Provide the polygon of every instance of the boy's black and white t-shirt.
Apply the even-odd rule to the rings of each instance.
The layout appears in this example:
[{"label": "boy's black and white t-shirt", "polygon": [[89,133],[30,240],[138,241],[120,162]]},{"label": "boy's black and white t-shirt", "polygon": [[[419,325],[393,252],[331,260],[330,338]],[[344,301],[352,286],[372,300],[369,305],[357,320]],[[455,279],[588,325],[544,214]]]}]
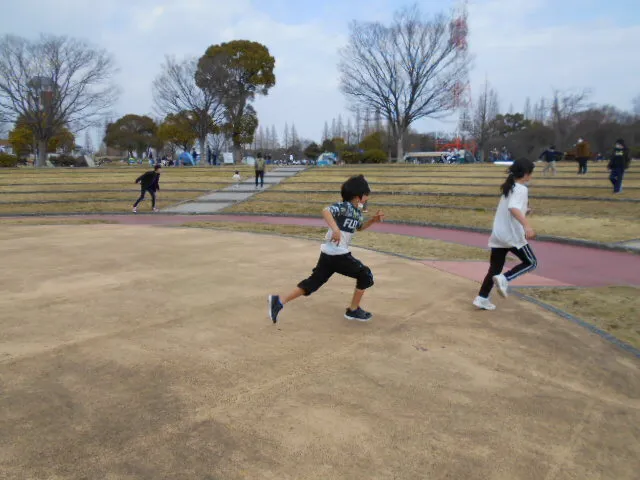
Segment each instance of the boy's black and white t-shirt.
[{"label": "boy's black and white t-shirt", "polygon": [[361,211],[355,207],[349,202],[344,201],[334,204],[327,208],[331,213],[341,233],[341,239],[339,245],[331,240],[333,231],[329,228],[325,237],[325,241],[321,246],[321,251],[328,255],[341,255],[349,253],[349,247],[353,234],[363,226],[363,216]]}]

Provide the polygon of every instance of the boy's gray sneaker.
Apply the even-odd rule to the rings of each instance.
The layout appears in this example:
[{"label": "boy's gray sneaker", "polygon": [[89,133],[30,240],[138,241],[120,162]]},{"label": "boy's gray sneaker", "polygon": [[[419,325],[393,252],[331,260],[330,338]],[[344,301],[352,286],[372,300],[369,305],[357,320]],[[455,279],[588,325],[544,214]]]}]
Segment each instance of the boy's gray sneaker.
[{"label": "boy's gray sneaker", "polygon": [[359,307],[354,310],[347,309],[344,316],[348,320],[353,320],[363,322],[368,322],[372,318],[372,314],[363,310],[363,309]]},{"label": "boy's gray sneaker", "polygon": [[268,297],[269,309],[269,316],[273,323],[276,324],[278,320],[278,316],[279,312],[283,309],[283,305],[278,295],[271,295]]}]

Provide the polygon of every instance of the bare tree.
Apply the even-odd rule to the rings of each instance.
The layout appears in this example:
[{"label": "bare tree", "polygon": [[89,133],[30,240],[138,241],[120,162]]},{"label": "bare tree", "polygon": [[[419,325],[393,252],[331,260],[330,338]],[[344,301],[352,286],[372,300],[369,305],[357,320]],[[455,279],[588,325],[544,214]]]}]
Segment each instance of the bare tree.
[{"label": "bare tree", "polygon": [[294,123],[293,122],[291,127],[290,134],[290,140],[292,148],[296,148],[299,146],[300,140],[298,136],[297,130]]},{"label": "bare tree", "polygon": [[283,136],[284,148],[285,150],[289,148],[290,142],[290,137],[288,124],[286,121],[285,124]]},{"label": "bare tree", "polygon": [[46,166],[48,141],[68,126],[71,130],[76,131],[98,124],[117,99],[118,89],[111,81],[115,70],[112,58],[106,51],[94,48],[84,41],[63,36],[41,35],[38,40],[31,41],[20,37],[7,35],[0,40],[0,122],[15,122],[19,117],[25,120],[32,130],[38,146],[38,158],[35,166]]},{"label": "bare tree", "polygon": [[348,118],[347,119],[347,123],[345,129],[345,141],[347,145],[351,145],[354,139],[352,122],[350,117]]},{"label": "bare tree", "polygon": [[456,92],[467,77],[469,58],[466,49],[466,18],[450,19],[441,14],[425,20],[417,5],[397,12],[391,26],[374,23],[352,22],[349,43],[341,52],[340,70],[342,91],[350,101],[372,110],[378,110],[389,122],[397,144],[397,156],[400,162],[403,157],[403,138],[411,124],[420,118],[437,116],[453,111],[456,106]]},{"label": "bare tree", "polygon": [[200,154],[204,155],[207,136],[215,132],[216,128],[221,122],[224,111],[220,97],[215,95],[210,91],[201,89],[196,83],[195,77],[199,61],[195,58],[189,58],[179,61],[171,57],[167,57],[160,73],[153,83],[153,96],[156,109],[162,116],[187,112],[193,120],[193,128],[199,142]]},{"label": "bare tree", "polygon": [[634,98],[632,102],[633,104],[633,113],[636,117],[640,117],[640,94]]},{"label": "bare tree", "polygon": [[355,123],[354,130],[355,136],[354,143],[359,144],[362,138],[362,126],[361,109],[356,104],[355,111]]},{"label": "bare tree", "polygon": [[540,123],[545,123],[547,116],[547,109],[546,100],[542,97],[536,105],[535,103],[533,115],[533,120]]},{"label": "bare tree", "polygon": [[532,118],[532,110],[530,97],[527,97],[525,101],[524,110],[524,116],[526,120],[531,120]]},{"label": "bare tree", "polygon": [[88,130],[85,130],[84,147],[87,153],[93,153],[93,143],[91,137],[91,136]]},{"label": "bare tree", "polygon": [[341,114],[339,114],[336,126],[336,129],[338,133],[336,137],[345,138],[344,127],[343,119]]},{"label": "bare tree", "polygon": [[322,139],[323,142],[329,139],[330,133],[328,123],[329,122],[325,121],[323,130]]},{"label": "bare tree", "polygon": [[491,87],[488,81],[486,81],[482,92],[479,96],[474,111],[469,114],[465,130],[474,138],[478,146],[481,156],[481,161],[486,157],[486,147],[493,134],[492,123],[499,113],[499,101],[497,92]]},{"label": "bare tree", "polygon": [[562,91],[555,89],[553,95],[550,111],[550,120],[555,136],[555,142],[558,147],[562,149],[567,148],[570,136],[574,134],[574,128],[578,121],[578,114],[587,108],[586,101],[589,95],[589,91]]},{"label": "bare tree", "polygon": [[272,125],[271,132],[270,140],[271,144],[271,148],[275,150],[276,149],[280,148],[279,140],[277,132],[275,125]]}]

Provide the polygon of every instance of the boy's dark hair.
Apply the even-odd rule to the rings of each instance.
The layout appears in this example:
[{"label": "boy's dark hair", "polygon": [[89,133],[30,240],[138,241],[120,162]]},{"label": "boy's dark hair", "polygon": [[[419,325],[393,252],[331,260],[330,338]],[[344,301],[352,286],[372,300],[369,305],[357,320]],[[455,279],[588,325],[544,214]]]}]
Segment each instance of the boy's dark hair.
[{"label": "boy's dark hair", "polygon": [[264,155],[260,152],[257,153],[257,158],[262,158],[263,156]]},{"label": "boy's dark hair", "polygon": [[357,197],[361,197],[365,195],[369,195],[371,192],[368,183],[364,177],[364,175],[359,175],[355,176],[351,176],[348,180],[344,182],[341,188],[341,194],[343,201],[350,201]]},{"label": "boy's dark hair", "polygon": [[512,163],[508,170],[508,176],[506,180],[500,188],[503,195],[506,197],[513,191],[516,180],[524,177],[524,176],[532,173],[535,167],[535,163],[526,158],[519,158]]},{"label": "boy's dark hair", "polygon": [[157,171],[162,168],[161,164],[156,164],[154,167],[154,171]]}]

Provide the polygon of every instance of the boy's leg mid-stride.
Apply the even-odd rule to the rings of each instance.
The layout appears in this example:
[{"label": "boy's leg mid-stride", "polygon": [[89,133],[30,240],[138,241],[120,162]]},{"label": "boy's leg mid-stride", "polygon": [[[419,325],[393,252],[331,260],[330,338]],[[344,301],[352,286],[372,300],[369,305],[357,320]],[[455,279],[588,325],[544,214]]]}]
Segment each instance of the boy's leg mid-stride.
[{"label": "boy's leg mid-stride", "polygon": [[356,286],[351,303],[344,316],[349,320],[366,321],[372,319],[372,314],[362,309],[360,303],[366,289],[374,285],[373,275],[370,269],[350,254],[338,255],[333,256],[321,253],[318,263],[308,278],[302,281],[285,297],[274,295],[269,296],[269,315],[273,323],[277,323],[278,315],[287,303],[301,296],[309,296],[327,282],[334,273],[338,273],[357,280]]},{"label": "boy's leg mid-stride", "polygon": [[286,296],[272,295],[268,296],[269,306],[269,316],[273,323],[277,323],[279,314],[286,304],[301,296],[308,296],[316,291],[329,280],[334,273],[356,279],[356,286],[351,302],[344,315],[346,319],[366,322],[371,319],[372,315],[361,308],[360,304],[365,290],[373,286],[374,282],[371,270],[350,254],[349,247],[351,239],[355,232],[365,230],[375,223],[383,221],[384,215],[380,211],[365,223],[362,214],[362,204],[367,202],[370,192],[368,184],[362,175],[349,178],[343,185],[341,191],[342,201],[324,209],[322,215],[329,228],[322,245],[320,257],[310,276],[301,282]]}]

